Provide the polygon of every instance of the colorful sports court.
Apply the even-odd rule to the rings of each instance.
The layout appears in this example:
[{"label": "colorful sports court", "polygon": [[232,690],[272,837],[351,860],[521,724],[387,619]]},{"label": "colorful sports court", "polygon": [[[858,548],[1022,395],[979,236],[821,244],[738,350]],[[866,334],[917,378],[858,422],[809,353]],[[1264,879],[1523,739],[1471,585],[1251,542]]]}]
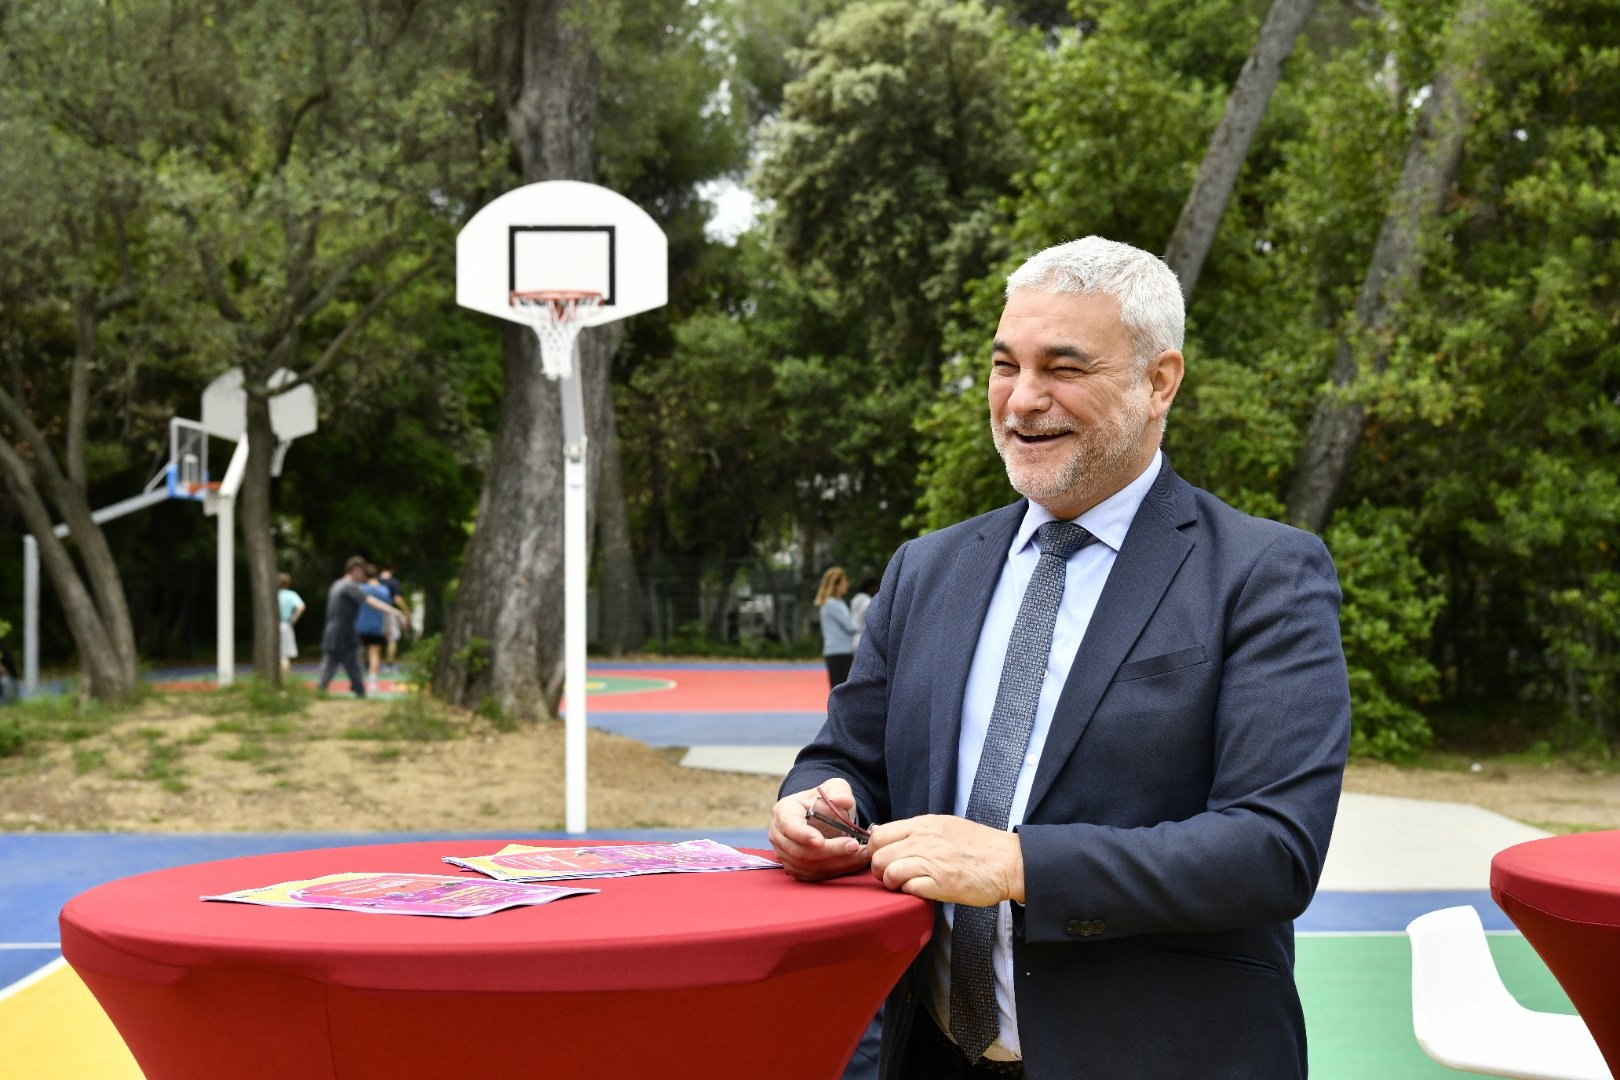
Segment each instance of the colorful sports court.
[{"label": "colorful sports court", "polygon": [[[1555,980],[1490,899],[1486,883],[1492,853],[1543,833],[1474,807],[1351,794],[1345,798],[1321,890],[1299,923],[1297,973],[1309,1025],[1311,1072],[1315,1080],[1419,1080],[1461,1075],[1431,1062],[1417,1046],[1411,1030],[1410,952],[1403,929],[1413,917],[1436,908],[1469,903],[1481,914],[1503,980],[1523,1005],[1542,1011],[1573,1012]],[[268,852],[447,837],[442,834],[228,834],[202,835],[0,833],[0,1076],[13,1080],[139,1080],[140,1071],[93,999],[59,956],[56,916],[68,898],[101,882],[171,866]],[[781,775],[797,749],[814,734],[824,715],[826,680],[821,664],[663,663],[594,663],[590,670],[589,724],[654,745],[687,747],[686,765]],[[737,847],[765,846],[763,821],[758,831],[624,831],[586,834],[593,838],[688,839],[703,835]],[[204,672],[165,672],[156,682],[210,685]],[[560,838],[563,834],[454,834],[455,838],[497,840]],[[388,695],[408,688],[385,677],[377,691]]]}]

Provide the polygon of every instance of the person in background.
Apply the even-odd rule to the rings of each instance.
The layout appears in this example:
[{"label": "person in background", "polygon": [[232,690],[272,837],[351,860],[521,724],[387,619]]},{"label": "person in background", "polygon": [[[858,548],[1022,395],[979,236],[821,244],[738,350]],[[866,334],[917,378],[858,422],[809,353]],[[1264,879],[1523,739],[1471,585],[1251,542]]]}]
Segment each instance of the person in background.
[{"label": "person in background", "polygon": [[399,610],[385,619],[386,650],[383,660],[384,670],[392,671],[396,667],[398,643],[403,634],[403,628],[412,614],[403,597],[403,587],[391,564],[384,563],[379,566],[378,583],[388,590],[390,603]]},{"label": "person in background", "polygon": [[[1340,589],[1327,547],[1314,534],[1242,513],[1177,476],[1160,448],[1167,415],[1183,379],[1184,305],[1177,277],[1152,253],[1094,236],[1039,252],[1009,277],[1001,321],[987,349],[989,433],[1019,501],[907,542],[893,556],[869,613],[857,667],[829,696],[827,721],[783,782],[768,833],[787,874],[808,882],[868,871],[887,887],[937,902],[933,937],[884,1005],[880,1072],[884,1080],[1009,1077],[1156,1080],[1302,1080],[1307,1073],[1305,1020],[1294,977],[1294,923],[1316,891],[1338,806],[1350,731],[1350,694],[1339,628]],[[873,823],[868,840],[818,829],[806,813],[823,797],[846,818]]]},{"label": "person in background", "polygon": [[306,606],[300,595],[291,588],[290,574],[283,572],[278,574],[278,587],[277,600],[280,618],[279,636],[280,644],[281,670],[284,676],[290,671],[290,661],[298,656],[294,625],[306,610]]},{"label": "person in background", "polygon": [[852,652],[858,651],[859,643],[865,627],[866,611],[879,587],[878,579],[868,576],[861,581],[849,603],[850,613],[855,629]]},{"label": "person in background", "polygon": [[353,556],[346,560],[344,572],[329,588],[322,639],[323,662],[318,684],[321,691],[326,691],[339,666],[348,674],[352,691],[356,697],[366,697],[366,683],[360,662],[360,641],[356,628],[357,616],[362,607],[370,607],[384,613],[391,609],[387,603],[367,593],[363,587],[367,577],[368,562],[361,556]]},{"label": "person in background", "polygon": [[368,563],[366,567],[366,580],[361,587],[368,596],[382,602],[384,606],[379,608],[368,605],[359,609],[356,616],[356,632],[365,654],[365,662],[368,679],[367,690],[375,692],[383,648],[387,641],[386,631],[388,619],[396,612],[388,589],[379,582],[376,566]]},{"label": "person in background", "polygon": [[849,588],[849,580],[842,567],[834,566],[824,572],[814,602],[819,611],[824,658],[828,671],[830,686],[837,687],[848,677],[853,660],[856,627],[852,619],[849,606],[843,599]]}]

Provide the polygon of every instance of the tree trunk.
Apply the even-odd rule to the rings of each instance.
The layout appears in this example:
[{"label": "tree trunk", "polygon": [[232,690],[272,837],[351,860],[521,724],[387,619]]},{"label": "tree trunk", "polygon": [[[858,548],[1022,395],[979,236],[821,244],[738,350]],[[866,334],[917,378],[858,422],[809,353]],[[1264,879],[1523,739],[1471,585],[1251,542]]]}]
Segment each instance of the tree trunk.
[{"label": "tree trunk", "polygon": [[[0,417],[10,424],[14,435],[33,455],[32,465],[10,444],[0,444],[0,472],[29,529],[38,542],[42,562],[57,592],[78,651],[87,695],[101,700],[122,700],[133,695],[139,682],[133,630],[118,568],[100,526],[94,522],[84,486],[64,474],[42,432],[9,394],[0,390]],[[70,401],[70,414],[86,409],[88,358],[82,350],[74,362],[73,387],[78,399]],[[68,528],[84,566],[82,575],[62,541],[55,534],[52,507]],[[83,446],[76,451],[70,446],[69,460],[83,461]],[[75,425],[82,439],[83,425]]]},{"label": "tree trunk", "polygon": [[1300,33],[1317,6],[1317,0],[1274,0],[1255,46],[1240,73],[1166,249],[1165,262],[1179,278],[1184,299],[1189,303],[1241,169],[1283,69]]},{"label": "tree trunk", "polygon": [[[134,696],[138,678],[131,639],[127,658],[117,643],[117,636],[87,587],[63,540],[55,535],[52,515],[22,460],[8,449],[0,457],[6,486],[24,522],[38,543],[41,563],[55,590],[78,654],[82,678],[81,694],[98,700],[113,701],[125,700]],[[120,582],[116,596],[120,603],[124,602]],[[99,535],[99,527],[90,522],[88,529]],[[127,632],[127,604],[124,611]]]},{"label": "tree trunk", "polygon": [[616,425],[613,411],[610,407],[607,411],[599,496],[599,536],[602,572],[598,585],[599,601],[599,647],[606,655],[619,656],[640,650],[645,642],[645,629],[642,617],[640,587],[634,558],[622,476]]},{"label": "tree trunk", "polygon": [[[260,392],[245,393],[245,437],[249,452],[240,493],[241,527],[249,579],[252,634],[252,657],[254,676],[266,685],[279,686],[281,682],[279,639],[279,613],[277,605],[277,560],[271,509],[271,464],[277,441],[271,425],[269,397]],[[249,380],[244,372],[244,387],[258,387],[262,380]]]},{"label": "tree trunk", "polygon": [[1481,54],[1472,46],[1473,28],[1485,24],[1490,0],[1473,0],[1453,17],[1449,45],[1418,118],[1400,178],[1378,236],[1352,317],[1340,336],[1331,375],[1332,387],[1320,398],[1304,441],[1286,502],[1288,520],[1318,533],[1327,525],[1364,434],[1365,412],[1352,390],[1364,369],[1376,373],[1384,368],[1395,333],[1391,317],[1422,270],[1419,239],[1423,226],[1441,213],[1460,166],[1466,131],[1464,95],[1481,73]]},{"label": "tree trunk", "polygon": [[[563,685],[564,595],[561,412],[558,386],[542,374],[533,333],[510,325],[503,332],[503,396],[492,458],[435,673],[434,690],[452,702],[470,707],[492,698],[509,717],[554,716]],[[581,0],[516,0],[502,32],[502,66],[508,135],[516,151],[524,184],[557,179],[594,180],[598,61],[576,8]],[[624,331],[611,325],[583,331],[578,342],[588,443],[587,484],[595,493],[608,430],[609,365]]]}]

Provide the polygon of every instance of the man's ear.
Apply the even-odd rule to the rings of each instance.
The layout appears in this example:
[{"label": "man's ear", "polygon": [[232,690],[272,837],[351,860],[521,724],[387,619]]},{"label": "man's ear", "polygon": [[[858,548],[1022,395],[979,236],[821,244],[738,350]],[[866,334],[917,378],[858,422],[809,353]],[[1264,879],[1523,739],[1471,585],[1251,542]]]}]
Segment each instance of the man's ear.
[{"label": "man's ear", "polygon": [[1152,414],[1156,420],[1167,413],[1177,393],[1184,377],[1184,358],[1179,350],[1165,350],[1150,362],[1144,375],[1149,383],[1152,400]]}]

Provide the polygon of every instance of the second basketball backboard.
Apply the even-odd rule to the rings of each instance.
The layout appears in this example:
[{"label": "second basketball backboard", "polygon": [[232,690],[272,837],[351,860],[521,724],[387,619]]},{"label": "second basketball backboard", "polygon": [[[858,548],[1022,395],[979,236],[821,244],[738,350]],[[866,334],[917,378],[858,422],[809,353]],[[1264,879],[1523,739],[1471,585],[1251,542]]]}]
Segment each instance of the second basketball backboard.
[{"label": "second basketball backboard", "polygon": [[[211,435],[232,441],[239,441],[244,437],[246,392],[243,387],[243,371],[239,368],[231,368],[211,382],[202,394],[201,425]],[[270,398],[270,416],[272,429],[278,440],[287,441],[313,433],[318,427],[315,390],[306,383]],[[267,381],[272,390],[293,381],[294,372],[279,368]]]},{"label": "second basketball backboard", "polygon": [[578,315],[584,326],[608,322],[662,306],[667,302],[667,241],[661,228],[642,208],[607,188],[575,181],[545,181],[509,191],[486,205],[464,226],[457,239],[457,303],[512,322],[528,324],[528,318],[510,305],[513,292],[581,291],[601,294],[601,304]]}]

